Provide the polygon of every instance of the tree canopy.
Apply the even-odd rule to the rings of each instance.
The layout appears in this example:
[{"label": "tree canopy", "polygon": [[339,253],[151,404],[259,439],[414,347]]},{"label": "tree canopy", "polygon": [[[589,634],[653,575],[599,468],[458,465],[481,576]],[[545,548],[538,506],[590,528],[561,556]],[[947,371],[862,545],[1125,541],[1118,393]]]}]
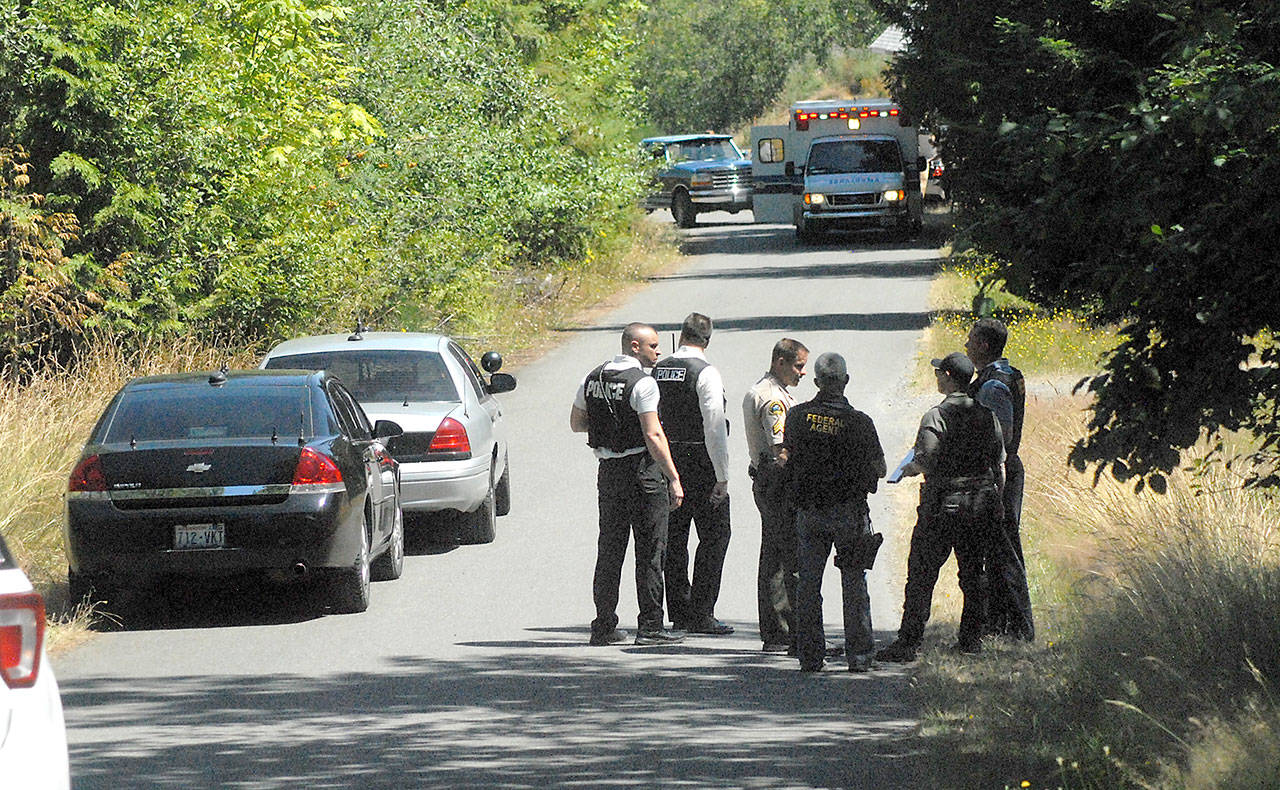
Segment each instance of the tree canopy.
[{"label": "tree canopy", "polygon": [[889,78],[894,95],[939,132],[964,239],[1003,262],[999,273],[1009,290],[1043,304],[1067,306],[1120,325],[1121,341],[1086,387],[1095,394],[1088,434],[1071,452],[1071,462],[1163,491],[1164,476],[1205,432],[1250,430],[1262,441],[1241,475],[1251,485],[1278,486],[1276,442],[1280,439],[1280,351],[1273,335],[1277,320],[1275,252],[1269,244],[1280,222],[1280,204],[1273,191],[1280,173],[1280,24],[1270,4],[1256,0],[1181,2],[1146,0],[978,0],[961,4],[931,0],[874,0],[878,9],[907,30],[911,47],[894,61]]},{"label": "tree canopy", "polygon": [[68,353],[78,336],[96,326],[127,332],[192,331],[250,341],[346,325],[357,315],[400,326],[429,327],[445,322],[457,332],[483,325],[496,281],[512,270],[570,268],[592,258],[594,244],[622,234],[646,180],[633,151],[638,103],[630,82],[632,22],[639,4],[601,0],[374,0],[354,8],[324,0],[0,0],[0,249],[7,253],[0,275],[1,368],[15,360]]},{"label": "tree canopy", "polygon": [[718,0],[714,2],[688,2],[684,0],[653,0],[638,19],[636,81],[649,121],[667,133],[730,129],[759,115],[777,97],[793,64],[823,62],[833,45],[864,46],[879,30],[880,24],[864,0]]}]

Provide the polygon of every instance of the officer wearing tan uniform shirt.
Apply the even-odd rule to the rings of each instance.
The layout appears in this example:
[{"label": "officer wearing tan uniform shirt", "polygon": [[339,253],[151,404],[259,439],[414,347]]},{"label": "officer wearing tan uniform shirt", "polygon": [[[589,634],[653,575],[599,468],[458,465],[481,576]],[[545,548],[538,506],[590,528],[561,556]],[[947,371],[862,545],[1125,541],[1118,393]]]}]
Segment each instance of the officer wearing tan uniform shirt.
[{"label": "officer wearing tan uniform shirt", "polygon": [[753,479],[753,495],[761,516],[761,548],[758,573],[758,599],[760,634],[765,652],[785,652],[794,647],[795,623],[794,605],[798,579],[794,514],[784,501],[782,465],[786,461],[783,445],[787,412],[797,401],[787,388],[796,386],[803,377],[809,350],[797,340],[783,338],[773,348],[769,371],[750,388],[743,400],[744,424],[750,459],[750,473]]}]

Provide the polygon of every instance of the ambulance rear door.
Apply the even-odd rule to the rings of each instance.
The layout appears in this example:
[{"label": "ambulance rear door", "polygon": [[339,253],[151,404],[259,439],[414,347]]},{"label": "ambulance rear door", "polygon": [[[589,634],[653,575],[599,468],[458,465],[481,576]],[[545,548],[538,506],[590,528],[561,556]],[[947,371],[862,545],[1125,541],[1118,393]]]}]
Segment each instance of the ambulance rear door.
[{"label": "ambulance rear door", "polygon": [[752,143],[753,211],[755,222],[789,224],[794,222],[793,208],[798,199],[795,157],[797,152],[791,151],[789,125],[754,125],[751,134]]}]

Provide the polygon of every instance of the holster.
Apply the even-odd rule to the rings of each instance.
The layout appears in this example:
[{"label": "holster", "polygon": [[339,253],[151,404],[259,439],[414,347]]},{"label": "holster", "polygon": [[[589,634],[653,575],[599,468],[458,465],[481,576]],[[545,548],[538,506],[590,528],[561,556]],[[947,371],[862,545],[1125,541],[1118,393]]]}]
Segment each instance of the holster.
[{"label": "holster", "polygon": [[847,550],[837,552],[834,564],[843,570],[863,571],[872,569],[879,549],[883,542],[883,535],[879,533],[864,533],[856,538]]},{"label": "holster", "polygon": [[771,502],[781,506],[785,500],[784,488],[787,476],[787,470],[778,460],[771,451],[766,449],[759,453],[753,477],[757,480],[766,499]]}]

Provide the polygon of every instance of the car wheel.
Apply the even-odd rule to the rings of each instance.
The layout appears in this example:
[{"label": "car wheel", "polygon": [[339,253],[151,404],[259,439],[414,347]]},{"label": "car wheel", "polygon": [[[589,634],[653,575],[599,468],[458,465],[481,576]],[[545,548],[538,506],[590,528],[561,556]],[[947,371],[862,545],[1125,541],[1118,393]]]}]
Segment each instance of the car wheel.
[{"label": "car wheel", "polygon": [[404,527],[402,511],[397,507],[395,521],[389,546],[374,562],[371,570],[372,578],[377,581],[386,581],[398,579],[402,574],[405,550],[404,545]]},{"label": "car wheel", "polygon": [[510,478],[509,460],[495,489],[495,511],[497,516],[503,516],[508,515],[511,509]]},{"label": "car wheel", "polygon": [[481,544],[493,542],[496,535],[496,509],[495,505],[496,493],[491,469],[489,490],[485,498],[477,509],[464,515],[464,521],[459,537],[459,544]]},{"label": "car wheel", "polygon": [[693,228],[696,223],[696,211],[687,192],[682,190],[675,193],[671,211],[676,225],[681,228]]},{"label": "car wheel", "polygon": [[821,232],[814,222],[807,222],[802,219],[796,227],[796,238],[799,243],[805,245],[814,245],[820,240]]},{"label": "car wheel", "polygon": [[360,527],[360,552],[351,568],[338,571],[334,578],[332,592],[333,608],[340,613],[357,613],[365,611],[369,606],[371,571],[368,520],[367,513]]}]

